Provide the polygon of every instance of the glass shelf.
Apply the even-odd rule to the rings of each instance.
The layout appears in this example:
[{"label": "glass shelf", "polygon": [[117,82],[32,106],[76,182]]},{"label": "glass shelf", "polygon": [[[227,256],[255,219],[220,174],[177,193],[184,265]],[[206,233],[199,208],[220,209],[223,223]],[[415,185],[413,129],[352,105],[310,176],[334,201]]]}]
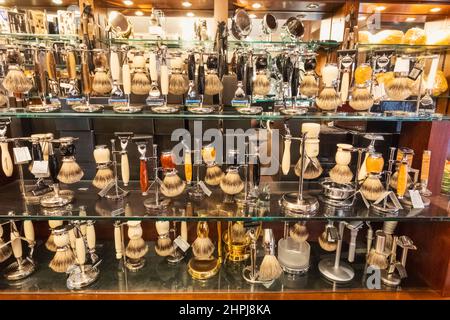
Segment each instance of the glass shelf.
[{"label": "glass shelf", "polygon": [[403,52],[416,52],[433,51],[444,52],[450,50],[450,45],[420,45],[398,44],[360,44],[362,43],[356,45],[359,52],[360,51],[383,50],[391,50]]},{"label": "glass shelf", "polygon": [[149,110],[144,110],[143,112],[131,114],[115,113],[110,106],[105,108],[103,112],[91,113],[77,113],[66,107],[60,111],[48,113],[31,113],[22,108],[12,109],[8,110],[0,108],[0,117],[40,119],[91,118],[122,119],[166,119],[217,120],[221,119],[226,120],[259,120],[263,121],[270,120],[279,120],[292,119],[301,120],[334,121],[403,121],[407,122],[412,121],[446,121],[450,120],[450,115],[446,115],[436,114],[428,116],[412,116],[400,115],[396,116],[380,114],[369,115],[349,112],[350,113],[331,113],[311,112],[301,115],[285,115],[275,112],[264,112],[258,115],[249,115],[241,114],[230,107],[225,108],[225,111],[208,114],[195,114],[188,111],[183,111],[173,114],[165,114],[153,113]]},{"label": "glass shelf", "polygon": [[[309,216],[285,216],[280,207],[279,200],[282,194],[296,191],[299,183],[289,182],[276,182],[268,184],[271,191],[270,201],[259,201],[254,210],[241,210],[234,202],[226,204],[226,198],[220,188],[211,186],[212,195],[199,201],[189,200],[185,192],[180,196],[169,201],[167,210],[159,212],[148,212],[143,204],[146,199],[154,199],[154,193],[144,197],[140,194],[138,182],[132,182],[127,189],[131,191],[123,201],[116,201],[100,198],[97,194],[99,190],[94,188],[90,181],[84,181],[68,187],[63,185],[62,190],[69,189],[73,190],[75,194],[74,202],[66,207],[55,210],[45,210],[38,204],[26,203],[20,194],[18,181],[0,188],[0,219],[11,219],[10,212],[14,212],[14,219],[45,220],[85,220],[89,219],[96,220],[176,220],[196,221],[207,220],[280,222],[284,221],[313,220],[324,221],[328,220],[365,221],[450,221],[450,199],[442,195],[431,196],[431,205],[424,209],[402,209],[395,215],[385,216],[365,207],[361,200],[357,200],[353,206],[348,208],[340,208],[325,204],[321,195],[321,191],[315,182],[305,188],[306,192],[317,197],[320,201],[320,207],[317,213]],[[193,204],[193,216],[183,216],[179,209],[185,209],[188,201]],[[84,207],[86,215],[80,216],[80,207]]]},{"label": "glass shelf", "polygon": [[38,34],[18,33],[0,33],[0,39],[6,39],[23,40],[30,41],[34,40],[57,41],[79,41],[80,39],[81,38],[77,35],[71,35],[49,34]]}]

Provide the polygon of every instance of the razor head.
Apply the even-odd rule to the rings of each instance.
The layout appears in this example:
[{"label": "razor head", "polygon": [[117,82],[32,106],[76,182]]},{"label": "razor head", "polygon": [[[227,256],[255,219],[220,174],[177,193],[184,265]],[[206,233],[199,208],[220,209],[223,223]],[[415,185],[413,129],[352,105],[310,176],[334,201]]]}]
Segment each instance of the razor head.
[{"label": "razor head", "polygon": [[139,145],[146,144],[148,144],[146,143],[154,137],[151,135],[142,135],[140,136],[135,136],[131,137],[131,140],[137,144]]},{"label": "razor head", "polygon": [[126,139],[128,140],[131,139],[134,135],[134,133],[132,132],[116,132],[113,134],[121,140]]}]

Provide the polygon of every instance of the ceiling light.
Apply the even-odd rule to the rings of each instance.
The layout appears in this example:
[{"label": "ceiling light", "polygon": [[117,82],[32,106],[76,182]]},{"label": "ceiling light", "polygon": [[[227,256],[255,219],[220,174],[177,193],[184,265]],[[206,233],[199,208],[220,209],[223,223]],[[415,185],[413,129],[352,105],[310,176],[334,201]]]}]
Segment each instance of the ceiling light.
[{"label": "ceiling light", "polygon": [[187,14],[186,12],[186,16],[189,17],[193,17],[196,15],[192,12],[188,12]]},{"label": "ceiling light", "polygon": [[374,9],[377,11],[383,11],[387,8],[384,6],[378,6]]},{"label": "ceiling light", "polygon": [[258,17],[256,15],[252,13],[253,14],[249,14],[249,17],[252,19],[254,19]]},{"label": "ceiling light", "polygon": [[308,9],[317,9],[319,8],[319,4],[317,3],[310,3],[305,7]]},{"label": "ceiling light", "polygon": [[124,0],[123,3],[124,5],[129,6],[133,5],[135,3],[133,1],[129,0]]},{"label": "ceiling light", "polygon": [[362,21],[366,20],[366,16],[359,16],[358,19],[358,21]]},{"label": "ceiling light", "polygon": [[182,6],[187,8],[192,6],[192,3],[188,1],[183,1],[182,4]]},{"label": "ceiling light", "polygon": [[4,4],[5,2],[5,0],[0,0],[0,4]]},{"label": "ceiling light", "polygon": [[441,11],[441,8],[440,7],[436,7],[429,10],[431,11],[429,12],[436,13]]},{"label": "ceiling light", "polygon": [[53,3],[57,5],[60,5],[64,2],[61,0],[52,0]]},{"label": "ceiling light", "polygon": [[142,16],[145,14],[141,11],[136,11],[135,14],[137,16]]},{"label": "ceiling light", "polygon": [[416,18],[414,17],[408,17],[404,20],[407,22],[412,22],[416,20]]},{"label": "ceiling light", "polygon": [[259,9],[263,6],[261,4],[256,2],[257,3],[253,3],[252,6],[253,9]]}]

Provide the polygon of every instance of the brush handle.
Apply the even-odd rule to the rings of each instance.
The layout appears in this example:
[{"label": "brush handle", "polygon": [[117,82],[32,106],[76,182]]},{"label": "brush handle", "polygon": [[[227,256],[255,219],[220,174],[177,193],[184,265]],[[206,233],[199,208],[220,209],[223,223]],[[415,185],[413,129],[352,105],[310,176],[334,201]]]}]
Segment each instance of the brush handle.
[{"label": "brush handle", "polygon": [[349,246],[348,261],[352,263],[352,261],[353,263],[355,258],[356,244],[356,240],[358,232],[358,230],[351,230],[351,234]]},{"label": "brush handle", "polygon": [[68,76],[70,80],[74,80],[77,78],[76,69],[76,60],[75,53],[72,51],[68,51],[67,53],[66,60],[66,64],[67,68]]},{"label": "brush handle", "polygon": [[122,179],[124,186],[127,186],[129,182],[130,176],[130,171],[128,155],[127,153],[122,153],[121,156],[121,165],[120,163],[121,169],[121,173]]},{"label": "brush handle", "polygon": [[204,94],[205,90],[205,70],[203,65],[199,65],[198,70],[197,89],[199,94],[202,95]]},{"label": "brush handle", "polygon": [[341,87],[340,94],[342,102],[344,103],[347,101],[348,97],[349,88],[350,74],[349,72],[344,72],[342,78],[341,83]]},{"label": "brush handle", "polygon": [[149,69],[151,80],[152,81],[157,82],[158,78],[157,69],[157,61],[156,54],[154,53],[150,53],[149,58]]},{"label": "brush handle", "polygon": [[180,232],[181,238],[187,242],[188,240],[188,234],[187,223],[186,221],[182,221],[181,223]]},{"label": "brush handle", "polygon": [[258,187],[260,183],[260,169],[261,165],[260,164],[260,159],[258,154],[255,158],[255,162],[253,165],[253,170],[252,174],[253,184],[255,187]]},{"label": "brush handle", "polygon": [[284,148],[282,160],[282,172],[285,176],[286,175],[289,173],[291,161],[291,153],[290,149],[291,145],[291,140],[289,139],[285,139],[284,144]]},{"label": "brush handle", "polygon": [[296,97],[298,95],[299,83],[299,75],[300,71],[298,67],[294,67],[292,75],[291,88],[292,97]]},{"label": "brush handle", "polygon": [[24,235],[27,240],[31,242],[34,242],[35,240],[35,234],[33,224],[31,220],[24,220],[23,224],[24,230]]},{"label": "brush handle", "polygon": [[2,142],[0,143],[1,155],[1,162],[3,171],[6,177],[11,177],[13,173],[13,164],[11,156],[8,147],[8,143],[6,142]]},{"label": "brush handle", "polygon": [[37,142],[32,144],[32,157],[33,161],[40,161],[44,160],[44,157],[42,148],[39,142]]},{"label": "brush handle", "polygon": [[288,57],[287,56],[284,60],[282,74],[283,82],[287,83],[289,81],[293,66],[290,58]]},{"label": "brush handle", "polygon": [[121,226],[119,225],[115,225],[114,228],[114,239],[116,254],[116,259],[122,259],[123,255],[122,238],[121,230]]},{"label": "brush handle", "polygon": [[184,156],[184,160],[185,178],[186,180],[189,184],[192,180],[192,158],[190,150],[186,150]]},{"label": "brush handle", "polygon": [[120,81],[120,62],[119,57],[117,52],[111,51],[110,57],[110,61],[111,75],[113,81]]},{"label": "brush handle", "polygon": [[253,80],[252,82],[253,74],[253,65],[251,64],[249,65],[247,65],[246,70],[245,89],[246,94],[249,96],[251,96],[253,92]]},{"label": "brush handle", "polygon": [[367,249],[367,253],[368,255],[372,247],[373,235],[373,230],[370,226],[367,231],[367,246],[366,251]]},{"label": "brush handle", "polygon": [[164,235],[169,233],[170,229],[170,222],[168,221],[156,221],[155,224],[156,230],[159,236],[160,235]]},{"label": "brush handle", "polygon": [[168,95],[169,91],[169,79],[168,66],[166,65],[161,65],[160,69],[161,75],[161,91],[162,95]]},{"label": "brush handle", "polygon": [[54,55],[52,51],[47,51],[46,56],[46,67],[48,76],[50,80],[56,81],[56,64]]},{"label": "brush handle", "polygon": [[428,181],[429,177],[430,164],[431,156],[431,151],[429,150],[424,150],[422,159],[421,170],[421,181]]},{"label": "brush handle", "polygon": [[46,53],[44,50],[40,50],[37,54],[35,65],[35,68],[37,72],[35,78],[38,84],[39,92],[42,96],[46,96],[47,92],[47,88],[45,79],[46,79],[45,71],[46,67]]},{"label": "brush handle", "polygon": [[86,261],[86,250],[84,241],[82,237],[78,237],[80,238],[76,238],[75,242],[76,252],[77,262],[78,260],[79,265],[84,265]]},{"label": "brush handle", "polygon": [[22,249],[22,245],[19,233],[16,231],[14,231],[10,233],[11,247],[15,258],[18,259],[22,257],[23,253]]},{"label": "brush handle", "polygon": [[90,251],[91,250],[95,250],[96,244],[96,236],[94,224],[92,222],[88,222],[86,228],[86,235],[87,245]]},{"label": "brush handle", "polygon": [[92,81],[89,70],[89,67],[86,61],[83,61],[81,65],[81,73],[83,88],[83,92],[85,95],[89,95],[91,93],[92,89]]},{"label": "brush handle", "polygon": [[236,67],[236,71],[237,81],[241,82],[244,80],[245,64],[245,57],[242,55],[240,55],[237,61]]},{"label": "brush handle", "polygon": [[50,176],[54,184],[58,182],[57,176],[59,171],[59,166],[57,157],[52,153],[53,154],[49,154],[48,159],[48,164],[49,168]]},{"label": "brush handle", "polygon": [[76,249],[76,237],[77,239],[75,232],[75,227],[73,227],[68,230],[69,239],[70,243],[70,247],[74,250]]},{"label": "brush handle", "polygon": [[131,80],[130,67],[128,64],[124,64],[122,67],[122,77],[124,94],[129,95],[131,94]]},{"label": "brush handle", "polygon": [[[87,225],[83,223],[84,224],[80,224],[79,229],[80,227],[80,231],[83,237],[86,237],[87,233]],[[81,213],[80,211],[80,215],[81,217]]]},{"label": "brush handle", "polygon": [[140,184],[142,195],[146,195],[147,194],[148,184],[148,175],[147,164],[147,160],[141,159],[140,162]]},{"label": "brush handle", "polygon": [[188,71],[188,77],[189,81],[194,81],[195,79],[195,55],[194,53],[190,53],[188,57],[188,63],[187,67]]}]

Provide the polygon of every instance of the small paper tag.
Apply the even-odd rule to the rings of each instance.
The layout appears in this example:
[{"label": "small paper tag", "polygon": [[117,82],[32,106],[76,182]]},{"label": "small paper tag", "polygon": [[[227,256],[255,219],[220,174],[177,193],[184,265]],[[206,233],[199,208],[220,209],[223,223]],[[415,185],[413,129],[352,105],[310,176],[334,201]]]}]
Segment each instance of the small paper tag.
[{"label": "small paper tag", "polygon": [[247,107],[249,103],[250,102],[246,99],[234,99],[231,101],[231,105],[236,108]]},{"label": "small paper tag", "polygon": [[49,170],[48,161],[42,160],[44,161],[34,161],[33,164],[31,172],[35,175],[37,176],[41,176],[43,175],[48,176],[49,172]]},{"label": "small paper tag", "polygon": [[66,98],[66,103],[69,105],[74,105],[82,103],[84,103],[85,99],[80,97],[72,97],[70,98]]},{"label": "small paper tag", "polygon": [[155,97],[157,98],[152,97],[148,97],[146,100],[146,105],[149,106],[160,106],[164,105],[165,100],[163,98]]},{"label": "small paper tag", "polygon": [[98,192],[98,195],[101,197],[105,197],[106,195],[109,191],[115,184],[115,182],[113,179],[111,182],[106,185],[103,189]]},{"label": "small paper tag", "polygon": [[203,181],[199,181],[199,183],[198,183],[203,192],[209,197],[212,193],[212,191],[207,187]]},{"label": "small paper tag", "polygon": [[60,84],[59,84],[61,88],[66,89],[71,89],[72,87],[72,85],[70,83],[60,82]]},{"label": "small paper tag", "polygon": [[401,73],[409,73],[410,69],[410,61],[411,60],[398,57],[395,64],[394,71],[394,72]]},{"label": "small paper tag", "polygon": [[199,99],[186,99],[185,104],[185,106],[190,107],[199,107],[201,102],[201,100]]},{"label": "small paper tag", "polygon": [[122,215],[125,211],[126,210],[122,207],[123,208],[119,208],[111,211],[111,216],[118,216]]},{"label": "small paper tag", "polygon": [[421,74],[423,70],[421,65],[419,64],[415,64],[413,68],[411,70],[408,76],[408,78],[409,78],[414,81],[418,79],[418,78]]},{"label": "small paper tag", "polygon": [[424,208],[424,204],[422,200],[422,198],[418,190],[409,190],[410,195],[413,208],[418,209],[422,209]]},{"label": "small paper tag", "polygon": [[128,99],[115,98],[111,98],[108,100],[108,104],[114,107],[115,105],[116,107],[127,106],[128,104]]},{"label": "small paper tag", "polygon": [[27,163],[32,160],[31,155],[29,151],[28,147],[15,147],[14,149],[13,147],[14,158],[15,164],[22,164]]},{"label": "small paper tag", "polygon": [[190,245],[180,236],[179,236],[175,239],[174,240],[174,244],[184,252],[185,252],[189,249]]}]

